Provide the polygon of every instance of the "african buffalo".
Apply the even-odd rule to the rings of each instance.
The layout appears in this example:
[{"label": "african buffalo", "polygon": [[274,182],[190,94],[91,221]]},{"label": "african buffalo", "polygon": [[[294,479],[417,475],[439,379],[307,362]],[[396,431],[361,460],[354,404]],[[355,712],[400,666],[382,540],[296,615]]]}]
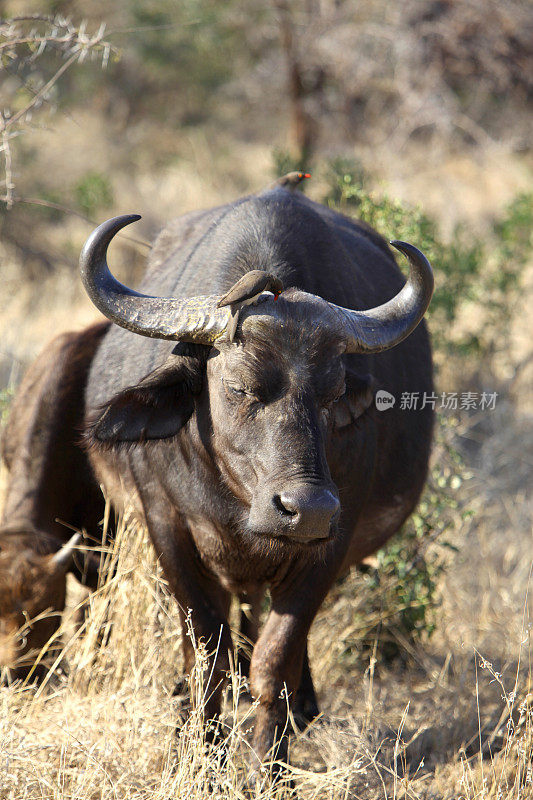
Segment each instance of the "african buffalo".
[{"label": "african buffalo", "polygon": [[[412,244],[394,243],[411,261],[406,286],[388,245],[376,232],[292,191],[301,176],[289,177],[262,192],[211,210],[186,214],[165,228],[154,245],[147,274],[138,293],[118,283],[107,268],[107,248],[115,235],[138,216],[115,217],[98,227],[87,241],[80,260],[83,282],[92,301],[115,325],[108,330],[92,362],[87,387],[87,442],[94,471],[117,509],[127,501],[146,524],[182,617],[190,608],[196,637],[204,639],[212,654],[212,689],[207,702],[206,716],[216,718],[232,645],[227,616],[232,593],[253,606],[255,617],[245,632],[255,641],[257,610],[266,588],[271,594],[271,610],[254,647],[250,667],[251,692],[259,701],[253,743],[258,762],[275,746],[278,758],[286,757],[287,700],[307,718],[318,712],[307,655],[307,636],[314,617],[336,576],[380,547],[401,525],[416,505],[426,475],[432,428],[432,409],[404,410],[399,403],[379,411],[372,400],[380,387],[399,399],[402,392],[432,393],[431,351],[423,318],[433,290],[432,270],[424,256]],[[195,659],[190,639],[182,636],[188,671]]]},{"label": "african buffalo", "polygon": [[[60,342],[35,369],[34,384],[28,376],[15,406],[4,444],[13,497],[30,498],[19,515],[31,521],[30,538],[12,540],[17,548],[54,539],[45,552],[57,551],[63,530],[51,521],[58,517],[78,527],[94,528],[102,512],[99,483],[118,512],[128,504],[146,525],[179,607],[187,672],[195,658],[183,619],[189,608],[197,639],[202,637],[211,653],[211,687],[205,716],[216,719],[233,646],[227,617],[232,593],[253,607],[251,618],[243,616],[243,633],[256,644],[249,665],[243,658],[241,668],[249,671],[252,694],[259,699],[253,744],[258,764],[274,747],[278,758],[286,757],[287,696],[296,713],[308,719],[319,713],[307,656],[307,635],[314,617],[335,578],[380,547],[399,528],[415,506],[425,480],[432,432],[432,408],[404,410],[398,402],[382,411],[375,407],[374,392],[382,388],[398,399],[402,392],[432,393],[431,351],[423,317],[434,289],[431,268],[421,252],[407,243],[394,243],[409,258],[410,270],[406,285],[386,242],[372,229],[309,200],[294,190],[302,175],[290,175],[262,192],[215,209],[183,215],[165,228],[154,245],[147,273],[138,293],[117,282],[107,268],[107,249],[113,237],[137,216],[116,217],[97,228],[86,243],[80,260],[83,282],[94,304],[116,325],[91,329],[62,341],[82,355],[83,367],[71,374]],[[68,481],[87,490],[76,509],[65,507]],[[272,607],[259,637],[257,620],[262,598],[268,588]],[[35,492],[48,457],[50,495]],[[8,503],[4,523],[12,522],[14,502]],[[44,416],[30,408],[44,404],[51,386]],[[77,437],[85,425],[85,453]],[[64,447],[70,467],[54,451]],[[17,470],[14,452],[28,468]]]},{"label": "african buffalo", "polygon": [[92,544],[102,536],[98,523],[104,514],[104,502],[81,441],[84,418],[84,394],[90,362],[110,323],[100,323],[80,333],[61,335],[52,342],[29,369],[14,399],[8,423],[2,437],[0,452],[9,474],[0,531],[0,666],[8,666],[10,678],[42,677],[47,668],[45,660],[34,666],[36,656],[57,631],[65,604],[66,576],[69,571],[90,588],[97,588],[99,558],[74,550],[81,537],[72,535],[72,528],[85,528],[92,538]]}]

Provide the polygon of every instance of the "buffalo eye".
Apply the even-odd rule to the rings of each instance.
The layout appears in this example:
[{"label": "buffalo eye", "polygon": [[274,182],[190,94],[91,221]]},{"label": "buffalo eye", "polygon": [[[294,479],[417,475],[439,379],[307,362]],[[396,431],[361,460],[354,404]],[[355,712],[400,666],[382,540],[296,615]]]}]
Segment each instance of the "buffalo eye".
[{"label": "buffalo eye", "polygon": [[260,402],[256,394],[250,389],[242,385],[229,382],[222,378],[222,382],[227,395],[232,399],[241,400],[246,398],[251,399],[257,402]]},{"label": "buffalo eye", "polygon": [[341,391],[337,392],[335,395],[323,400],[321,404],[321,408],[328,410],[344,396],[346,389],[344,385]]},{"label": "buffalo eye", "polygon": [[334,406],[345,394],[345,388],[343,385],[342,391],[338,392],[335,396],[322,400],[320,407],[320,415],[322,420],[325,425],[328,425],[331,417],[331,413]]}]

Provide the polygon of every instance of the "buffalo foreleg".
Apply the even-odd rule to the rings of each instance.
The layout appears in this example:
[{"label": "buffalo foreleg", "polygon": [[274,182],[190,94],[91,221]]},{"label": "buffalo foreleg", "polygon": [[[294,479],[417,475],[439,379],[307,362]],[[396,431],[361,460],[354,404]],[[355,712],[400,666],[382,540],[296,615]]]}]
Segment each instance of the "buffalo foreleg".
[{"label": "buffalo foreleg", "polygon": [[[230,668],[230,654],[233,648],[230,628],[227,619],[231,595],[209,578],[201,568],[191,539],[187,530],[182,528],[177,520],[172,520],[172,511],[156,502],[152,502],[146,515],[148,528],[168,582],[178,604],[182,633],[185,672],[189,675],[189,691],[192,703],[199,702],[203,704],[204,718],[209,721],[218,719],[223,691]],[[200,661],[205,656],[205,662]]]},{"label": "buffalo foreleg", "polygon": [[254,650],[251,665],[251,685],[252,695],[259,700],[254,733],[253,748],[258,764],[270,756],[273,760],[284,761],[287,757],[289,726],[289,709],[293,705],[302,673],[306,642],[309,626],[292,614],[279,614],[273,607]]},{"label": "buffalo foreleg", "polygon": [[279,762],[287,759],[288,739],[290,728],[289,710],[311,717],[317,716],[318,709],[307,656],[307,637],[314,617],[329,589],[334,573],[334,569],[324,569],[321,575],[316,569],[304,567],[299,577],[288,586],[278,585],[271,588],[272,606],[267,620],[253,652],[250,679],[252,695],[259,700],[254,733],[253,748],[256,760],[255,770],[264,759],[273,759]]},{"label": "buffalo foreleg", "polygon": [[[251,654],[258,637],[261,604],[265,593],[261,590],[251,595],[241,595],[239,599],[241,604],[239,634],[239,638],[237,650],[237,667],[241,676],[248,678],[250,674]],[[307,643],[306,645],[299,686],[294,700],[293,711],[294,720],[298,727],[303,729],[320,714],[309,662]]]}]

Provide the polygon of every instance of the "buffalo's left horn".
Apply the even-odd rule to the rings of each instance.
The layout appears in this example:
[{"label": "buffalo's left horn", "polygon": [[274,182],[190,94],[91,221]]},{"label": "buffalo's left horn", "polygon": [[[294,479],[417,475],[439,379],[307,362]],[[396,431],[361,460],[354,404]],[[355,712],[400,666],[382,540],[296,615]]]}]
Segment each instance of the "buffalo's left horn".
[{"label": "buffalo's left horn", "polygon": [[81,540],[81,534],[77,533],[71,537],[69,541],[62,546],[52,557],[50,562],[54,570],[61,570],[65,571],[70,567],[75,549]]},{"label": "buffalo's left horn", "polygon": [[401,291],[389,301],[375,308],[363,311],[356,311],[340,307],[330,303],[330,307],[341,314],[346,332],[347,344],[346,353],[375,353],[394,347],[409,335],[420,322],[428,307],[433,293],[434,281],[431,265],[423,253],[411,244],[400,241],[391,241],[392,245],[407,256],[410,266],[408,279]]},{"label": "buffalo's left horn", "polygon": [[128,288],[114,278],[107,265],[107,249],[112,239],[122,228],[140,219],[140,215],[126,215],[110,219],[95,229],[84,245],[80,258],[81,277],[91,300],[101,312],[113,322],[138,334],[153,338],[187,341],[211,345],[222,335],[228,324],[230,313],[227,308],[217,309],[218,296],[199,296],[181,299],[173,298],[160,298],[142,294]]}]

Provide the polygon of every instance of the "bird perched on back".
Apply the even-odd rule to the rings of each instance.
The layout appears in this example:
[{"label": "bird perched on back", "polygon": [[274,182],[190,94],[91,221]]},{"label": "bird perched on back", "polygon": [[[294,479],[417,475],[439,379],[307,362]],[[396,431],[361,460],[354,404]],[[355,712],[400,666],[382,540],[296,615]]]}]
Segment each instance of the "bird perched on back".
[{"label": "bird perched on back", "polygon": [[269,191],[278,186],[285,188],[290,191],[294,191],[303,180],[311,178],[311,174],[297,171],[292,171],[276,179],[273,183],[269,185],[265,191]]},{"label": "bird perched on back", "polygon": [[279,278],[262,270],[252,270],[244,275],[217,303],[218,308],[230,306],[231,317],[227,329],[229,340],[233,342],[238,323],[239,312],[243,307],[255,304],[260,296],[265,291],[271,291],[276,299],[283,290],[283,284]]}]

